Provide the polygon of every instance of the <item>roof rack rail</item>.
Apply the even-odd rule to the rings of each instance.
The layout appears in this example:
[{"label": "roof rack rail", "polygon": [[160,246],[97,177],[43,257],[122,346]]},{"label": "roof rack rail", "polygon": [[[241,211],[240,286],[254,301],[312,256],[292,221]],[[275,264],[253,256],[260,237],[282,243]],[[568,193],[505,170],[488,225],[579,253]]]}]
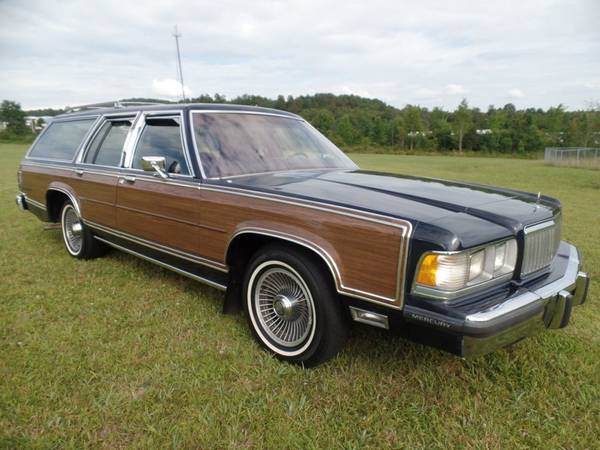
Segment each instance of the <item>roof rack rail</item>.
[{"label": "roof rack rail", "polygon": [[75,112],[89,110],[102,109],[119,108],[123,108],[129,106],[140,106],[155,105],[170,104],[167,101],[163,102],[154,102],[136,101],[116,100],[118,101],[113,101],[90,104],[82,105],[71,107],[66,108],[66,112]]}]

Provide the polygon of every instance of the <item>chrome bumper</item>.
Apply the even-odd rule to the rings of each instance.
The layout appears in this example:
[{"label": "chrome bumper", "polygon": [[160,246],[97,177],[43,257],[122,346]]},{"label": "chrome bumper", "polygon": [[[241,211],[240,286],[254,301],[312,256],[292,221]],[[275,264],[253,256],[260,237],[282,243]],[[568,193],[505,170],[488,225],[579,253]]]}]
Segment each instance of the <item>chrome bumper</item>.
[{"label": "chrome bumper", "polygon": [[587,273],[581,271],[581,259],[577,248],[565,242],[561,242],[550,271],[547,276],[515,288],[514,293],[491,306],[480,309],[475,304],[467,305],[468,310],[450,306],[434,309],[421,307],[420,305],[406,305],[403,310],[402,323],[407,330],[405,334],[411,339],[434,346],[465,357],[483,354],[514,343],[541,330],[566,327],[570,319],[572,308],[585,302],[587,297],[590,279]]},{"label": "chrome bumper", "polygon": [[471,356],[487,353],[496,349],[516,342],[543,329],[552,329],[563,328],[568,324],[573,306],[582,304],[586,301],[590,280],[589,274],[581,271],[581,262],[578,250],[572,245],[562,242],[557,257],[567,258],[566,269],[563,276],[550,283],[528,290],[486,310],[481,311],[466,316],[463,325],[462,356]]},{"label": "chrome bumper", "polygon": [[18,194],[16,197],[16,203],[18,206],[22,211],[26,211],[28,209],[24,194]]}]

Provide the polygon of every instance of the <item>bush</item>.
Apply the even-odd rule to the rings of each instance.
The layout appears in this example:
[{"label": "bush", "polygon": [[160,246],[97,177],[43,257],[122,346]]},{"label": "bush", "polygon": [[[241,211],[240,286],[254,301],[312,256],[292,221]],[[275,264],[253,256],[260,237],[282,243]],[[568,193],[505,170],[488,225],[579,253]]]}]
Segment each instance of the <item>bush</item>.
[{"label": "bush", "polygon": [[36,136],[34,133],[30,132],[20,133],[16,133],[9,130],[0,131],[0,142],[5,143],[29,144],[33,142]]}]

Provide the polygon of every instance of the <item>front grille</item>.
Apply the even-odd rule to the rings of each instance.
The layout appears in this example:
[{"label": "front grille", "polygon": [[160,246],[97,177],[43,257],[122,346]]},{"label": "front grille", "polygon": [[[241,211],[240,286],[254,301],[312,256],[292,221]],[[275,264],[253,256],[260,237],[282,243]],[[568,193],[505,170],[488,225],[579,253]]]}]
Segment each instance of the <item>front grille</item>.
[{"label": "front grille", "polygon": [[561,227],[561,219],[559,215],[552,220],[531,226],[525,227],[525,241],[523,262],[521,272],[522,276],[530,274],[540,270],[550,265],[557,252],[560,241]]}]

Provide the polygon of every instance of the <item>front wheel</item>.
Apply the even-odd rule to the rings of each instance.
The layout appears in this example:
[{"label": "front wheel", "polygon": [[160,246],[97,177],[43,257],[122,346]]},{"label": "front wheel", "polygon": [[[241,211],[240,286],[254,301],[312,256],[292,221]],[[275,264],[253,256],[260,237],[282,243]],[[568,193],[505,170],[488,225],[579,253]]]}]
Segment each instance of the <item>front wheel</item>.
[{"label": "front wheel", "polygon": [[94,239],[90,230],[84,225],[78,212],[71,201],[66,201],[63,205],[60,216],[61,220],[61,229],[66,249],[71,256],[81,259],[90,259],[101,256],[106,252],[106,246],[102,243]]},{"label": "front wheel", "polygon": [[270,245],[257,253],[250,262],[244,281],[244,304],[250,326],[257,341],[264,347],[281,359],[307,366],[315,366],[331,358],[337,354],[347,339],[349,327],[347,314],[341,306],[328,272],[310,255],[291,247],[280,245]]}]

